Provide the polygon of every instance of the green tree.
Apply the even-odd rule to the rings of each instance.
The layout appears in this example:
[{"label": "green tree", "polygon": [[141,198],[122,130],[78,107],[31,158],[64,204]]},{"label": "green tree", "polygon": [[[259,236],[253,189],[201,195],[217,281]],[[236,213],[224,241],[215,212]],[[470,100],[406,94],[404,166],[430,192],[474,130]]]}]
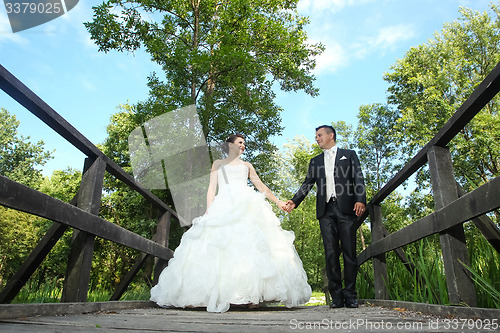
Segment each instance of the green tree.
[{"label": "green tree", "polygon": [[[406,159],[410,158],[430,140],[500,60],[500,10],[498,4],[491,4],[491,13],[485,12],[481,13],[465,8],[460,9],[461,17],[456,21],[444,25],[443,30],[426,43],[410,49],[403,58],[397,62],[385,76],[385,80],[390,84],[388,101],[400,115],[396,123],[394,139]],[[480,184],[500,175],[500,118],[499,113],[500,99],[497,95],[455,138],[449,145],[454,163],[455,173],[461,183],[469,189],[475,184]],[[417,181],[423,185],[429,178],[427,173],[421,172]]]},{"label": "green tree", "polygon": [[394,137],[394,126],[398,114],[389,108],[389,106],[376,103],[378,104],[365,105],[361,106],[357,115],[358,121],[358,126],[355,135],[356,146],[364,173],[367,190],[367,195],[369,199],[377,192],[391,179],[399,165],[398,160],[397,147],[392,138]]},{"label": "green tree", "polygon": [[[325,265],[323,246],[318,222],[316,218],[315,197],[315,187],[301,204],[289,214],[279,213],[282,219],[283,228],[294,231],[295,236],[295,240],[294,244],[303,264],[308,277],[308,281],[314,290],[322,290],[323,286],[323,269]],[[307,171],[310,159],[318,153],[319,147],[310,143],[305,137],[296,137],[294,140],[285,145],[283,150],[274,159],[279,162],[279,170],[275,179],[275,186],[280,189],[277,196],[285,200],[291,199],[293,195],[303,181]]]},{"label": "green tree", "polygon": [[[491,12],[479,13],[466,8],[460,8],[461,17],[456,21],[444,25],[443,30],[426,43],[410,49],[403,58],[397,62],[385,76],[385,80],[390,83],[388,105],[374,113],[361,109],[360,126],[367,141],[358,141],[361,155],[395,148],[403,161],[408,161],[436,134],[500,60],[500,9],[498,3],[491,5]],[[500,137],[500,119],[498,114],[500,98],[496,96],[449,144],[456,177],[467,189],[472,189],[477,185],[499,176],[500,152],[498,141]],[[429,214],[434,210],[433,199],[429,192],[429,171],[424,167],[419,171],[416,181],[418,186],[406,199],[394,193],[382,203],[384,222],[391,233],[406,225]],[[464,225],[468,242],[472,267],[494,286],[498,269],[496,255],[489,245],[483,246],[487,241],[470,222]],[[416,265],[421,272],[441,266],[443,262],[435,257],[440,250],[438,234],[427,238],[424,246],[414,243],[405,247],[406,252]],[[415,296],[423,290],[429,291],[426,285],[417,280],[415,285],[402,288],[403,294],[410,289]],[[447,302],[446,288],[431,292],[432,302]],[[485,289],[476,284],[481,304],[493,304],[485,300]],[[390,288],[402,284],[403,280],[397,273]],[[379,150],[376,146],[380,139],[391,144]],[[369,158],[365,163],[376,163],[383,154]],[[480,252],[472,245],[482,243]],[[483,256],[489,256],[488,264],[483,260]],[[406,299],[400,294],[397,299]],[[376,111],[373,104],[370,111]],[[433,271],[433,277],[439,272]]]},{"label": "green tree", "polygon": [[78,192],[80,185],[82,176],[81,172],[75,169],[69,167],[64,170],[55,170],[50,177],[44,177],[39,187],[39,191],[40,191],[62,201],[66,202],[70,202]]},{"label": "green tree", "polygon": [[[28,141],[30,137],[24,137],[18,134],[19,121],[4,108],[0,108],[0,175],[36,189],[40,186],[43,177],[39,168],[45,164],[47,160],[51,158],[51,153],[44,150],[43,142],[32,143]],[[31,250],[38,239],[38,228],[35,222],[37,217],[17,211],[0,207],[0,285],[14,273],[25,257]]]},{"label": "green tree", "polygon": [[[33,277],[40,282],[46,282],[61,279],[65,276],[66,269],[70,248],[72,232],[72,228],[68,228],[62,237],[52,249],[35,273]],[[72,168],[68,168],[64,170],[55,170],[51,176],[45,176],[42,181],[39,187],[39,191],[65,202],[70,202],[78,192],[80,185],[82,176],[81,172]],[[48,220],[38,218],[33,221],[33,225],[36,231],[37,241],[32,244],[34,245],[41,239],[53,222]]]},{"label": "green tree", "polygon": [[323,51],[322,44],[308,45],[304,28],[309,20],[296,12],[297,0],[245,0],[220,2],[212,0],[172,1],[153,2],[144,0],[131,1],[123,0],[110,0],[94,8],[94,20],[85,24],[93,39],[101,51],[107,52],[113,50],[132,52],[142,47],[151,55],[151,60],[162,66],[165,82],[153,73],[149,78],[150,96],[148,100],[137,105],[137,111],[141,122],[178,107],[196,104],[205,136],[209,142],[221,140],[234,132],[244,133],[248,138],[248,151],[264,153],[258,161],[264,167],[268,154],[276,148],[269,143],[268,137],[281,133],[280,107],[275,104],[273,87],[278,86],[285,91],[303,90],[314,97],[319,92],[313,86],[314,77],[311,73],[315,66],[315,57]]},{"label": "green tree", "polygon": [[8,278],[13,275],[25,258],[30,252],[38,240],[37,236],[38,231],[35,225],[36,217],[28,214],[5,208],[0,206],[0,288],[6,283]]},{"label": "green tree", "polygon": [[43,141],[32,143],[28,141],[30,137],[24,137],[18,134],[19,121],[4,108],[0,108],[0,174],[18,182],[36,189],[39,185],[42,179],[42,174],[40,168],[51,158],[51,152],[45,151]]}]

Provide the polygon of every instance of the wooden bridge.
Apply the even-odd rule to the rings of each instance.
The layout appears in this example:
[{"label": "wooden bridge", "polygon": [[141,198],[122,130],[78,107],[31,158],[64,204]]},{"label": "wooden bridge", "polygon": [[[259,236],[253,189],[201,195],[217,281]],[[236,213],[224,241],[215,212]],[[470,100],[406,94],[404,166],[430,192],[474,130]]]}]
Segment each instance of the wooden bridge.
[{"label": "wooden bridge", "polygon": [[[44,332],[67,331],[87,332],[97,330],[204,332],[260,331],[279,332],[298,329],[335,329],[362,332],[392,330],[400,323],[409,327],[401,327],[398,331],[432,332],[489,331],[499,330],[500,310],[477,308],[474,284],[460,262],[467,263],[468,258],[463,226],[465,221],[472,221],[496,251],[500,251],[500,230],[485,214],[500,207],[500,176],[469,193],[464,193],[456,183],[449,151],[446,146],[454,137],[500,90],[500,62],[428,144],[383,187],[367,205],[367,211],[358,219],[358,228],[369,215],[372,229],[372,243],[357,257],[360,265],[372,259],[374,272],[375,300],[359,300],[362,305],[359,309],[342,309],[332,310],[325,306],[303,307],[292,309],[267,305],[258,309],[232,308],[227,314],[213,314],[196,310],[162,309],[147,301],[128,302],[118,301],[138,271],[150,256],[156,257],[154,281],[174,253],[168,246],[170,223],[181,219],[176,212],[137,182],[6,69],[0,65],[0,88],[74,146],[86,155],[80,189],[72,202],[66,203],[18,183],[0,175],[0,205],[54,221],[52,226],[0,292],[0,331],[5,332]],[[447,306],[391,301],[386,287],[387,276],[386,253],[394,250],[412,274],[418,274],[416,268],[409,263],[403,250],[403,246],[437,233],[440,237],[450,303],[467,306]],[[98,216],[105,172],[109,173],[144,197],[161,212],[154,237],[150,240],[133,233]],[[436,210],[431,214],[391,234],[382,225],[381,202],[426,163],[430,171]],[[67,228],[73,228],[73,238],[60,304],[9,304],[48,254]],[[100,237],[137,250],[141,252],[131,270],[122,279],[109,302],[90,303],[87,298],[95,237]],[[353,326],[353,321],[360,319],[374,323],[371,328],[359,322]],[[458,326],[451,326],[450,319],[457,319]],[[391,324],[390,328],[381,326],[384,321]]]}]

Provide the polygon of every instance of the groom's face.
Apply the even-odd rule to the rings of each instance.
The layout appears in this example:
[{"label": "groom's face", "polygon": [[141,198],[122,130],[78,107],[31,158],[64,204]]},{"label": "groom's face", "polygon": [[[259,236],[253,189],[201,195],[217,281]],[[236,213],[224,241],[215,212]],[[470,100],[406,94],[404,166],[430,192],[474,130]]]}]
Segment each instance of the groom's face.
[{"label": "groom's face", "polygon": [[335,142],[333,138],[334,135],[333,132],[328,134],[325,128],[321,128],[316,131],[316,141],[321,149],[328,149],[334,146]]}]

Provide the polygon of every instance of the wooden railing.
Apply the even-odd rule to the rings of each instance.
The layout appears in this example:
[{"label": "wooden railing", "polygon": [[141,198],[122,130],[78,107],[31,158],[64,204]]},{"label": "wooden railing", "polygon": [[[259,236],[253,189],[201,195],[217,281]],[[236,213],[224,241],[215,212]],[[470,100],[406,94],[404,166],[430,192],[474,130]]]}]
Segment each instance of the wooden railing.
[{"label": "wooden railing", "polygon": [[[57,133],[86,155],[81,183],[79,192],[70,203],[66,203],[11,180],[0,175],[0,205],[54,221],[53,224],[41,240],[0,292],[0,303],[9,303],[19,292],[68,227],[73,228],[73,235],[61,302],[85,302],[87,298],[95,236],[115,242],[142,252],[135,264],[116,289],[111,300],[118,300],[124,292],[131,281],[149,256],[153,256],[159,259],[155,267],[155,280],[168,261],[173,255],[173,251],[168,248],[169,231],[171,218],[180,219],[176,212],[149,191],[136,182],[132,177],[109,158],[34,93],[15,77],[0,65],[0,88],[40,119]],[[99,217],[99,211],[104,178],[106,171],[141,195],[161,212],[156,233],[151,241]]]},{"label": "wooden railing", "polygon": [[[71,250],[62,298],[62,302],[83,302],[87,299],[94,240],[96,236],[142,251],[134,265],[113,294],[111,300],[118,300],[149,255],[160,259],[155,268],[155,279],[174,253],[168,247],[168,237],[171,218],[181,219],[172,209],[146,189],[142,187],[129,175],[16,78],[0,65],[0,88],[86,155],[80,191],[70,203],[66,203],[0,176],[0,205],[39,216],[54,221],[52,226],[0,293],[0,303],[10,303],[68,227],[74,230]],[[367,210],[358,220],[356,228],[370,215],[373,243],[357,256],[360,265],[373,258],[375,289],[376,299],[388,299],[387,282],[386,253],[393,250],[413,273],[415,269],[407,260],[401,247],[433,234],[440,233],[450,303],[476,305],[474,284],[460,262],[468,263],[468,256],[462,223],[472,220],[489,242],[500,252],[500,232],[497,227],[485,214],[500,207],[500,176],[465,195],[455,181],[450,154],[446,146],[455,136],[500,90],[500,62],[429,143],[373,197],[367,206]],[[104,176],[106,171],[139,193],[162,212],[153,241],[146,239],[99,217],[98,216]],[[426,163],[429,167],[436,207],[435,212],[392,234],[384,228],[381,207],[382,201]]]},{"label": "wooden railing", "polygon": [[[388,299],[387,283],[391,283],[387,278],[386,253],[393,250],[413,275],[418,273],[408,261],[401,247],[431,235],[439,233],[450,304],[466,304],[470,306],[477,306],[474,284],[462,263],[468,264],[468,253],[464,234],[463,223],[471,220],[495,249],[500,253],[500,230],[485,214],[500,207],[500,177],[495,178],[466,195],[455,180],[450,152],[446,146],[500,90],[500,62],[477,87],[469,97],[435,136],[371,199],[364,214],[359,218],[355,227],[357,229],[369,215],[371,224],[372,244],[357,256],[359,266],[373,257],[375,293],[376,299]],[[392,192],[425,164],[428,162],[435,205],[435,212],[391,234],[384,228],[381,204]]]}]

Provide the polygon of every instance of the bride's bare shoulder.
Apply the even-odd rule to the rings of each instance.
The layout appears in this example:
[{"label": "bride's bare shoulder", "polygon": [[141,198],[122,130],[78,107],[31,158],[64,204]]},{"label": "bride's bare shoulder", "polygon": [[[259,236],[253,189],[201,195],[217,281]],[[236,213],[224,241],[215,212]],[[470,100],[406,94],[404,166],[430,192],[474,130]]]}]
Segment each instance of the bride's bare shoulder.
[{"label": "bride's bare shoulder", "polygon": [[249,162],[245,161],[242,163],[246,166],[247,166],[248,169],[252,170],[254,169],[252,164]]},{"label": "bride's bare shoulder", "polygon": [[212,170],[215,170],[219,168],[221,164],[222,165],[223,164],[223,160],[219,159],[218,159],[214,161],[212,165]]}]

